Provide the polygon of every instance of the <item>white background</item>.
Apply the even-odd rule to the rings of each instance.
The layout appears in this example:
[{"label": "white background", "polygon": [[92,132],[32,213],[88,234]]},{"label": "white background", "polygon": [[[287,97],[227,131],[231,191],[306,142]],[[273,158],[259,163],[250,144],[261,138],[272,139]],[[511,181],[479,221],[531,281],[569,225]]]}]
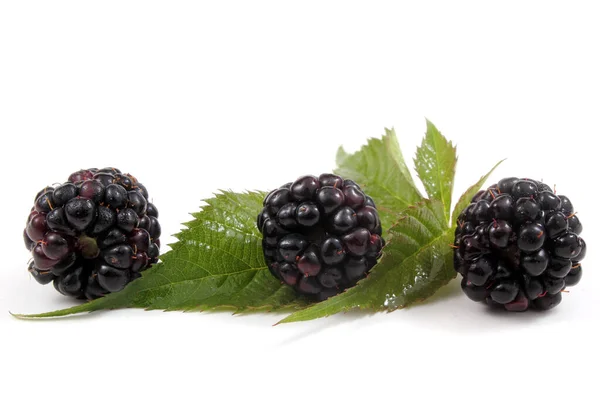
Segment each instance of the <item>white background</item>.
[{"label": "white background", "polygon": [[[100,1],[2,2],[0,8],[0,169],[4,178],[1,192],[0,345],[0,398],[229,398],[414,398],[483,395],[487,398],[596,398],[599,325],[597,254],[597,160],[598,112],[600,108],[599,12],[591,2],[429,2],[289,2],[275,1],[163,2]],[[589,249],[583,281],[564,296],[563,303],[550,313],[494,314],[463,296],[456,280],[427,303],[389,314],[350,313],[312,322],[271,327],[286,314],[171,313],[122,310],[49,321],[30,322],[13,319],[8,312],[46,312],[74,304],[47,286],[38,285],[26,272],[28,257],[20,236],[35,193],[48,184],[64,181],[72,171],[85,167],[115,166],[135,174],[147,187],[160,210],[165,243],[216,189],[270,189],[303,174],[331,171],[338,144],[355,151],[368,137],[382,135],[384,127],[396,127],[409,161],[424,132],[426,116],[459,148],[455,194],[463,191],[499,159],[508,158],[491,180],[513,175],[543,179],[571,198],[579,212]]]}]

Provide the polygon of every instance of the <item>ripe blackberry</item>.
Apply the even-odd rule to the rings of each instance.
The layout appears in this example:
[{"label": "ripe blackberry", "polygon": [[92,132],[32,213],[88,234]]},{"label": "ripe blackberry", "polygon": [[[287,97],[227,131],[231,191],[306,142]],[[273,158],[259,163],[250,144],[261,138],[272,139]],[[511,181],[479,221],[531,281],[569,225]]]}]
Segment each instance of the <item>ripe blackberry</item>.
[{"label": "ripe blackberry", "polygon": [[25,245],[32,254],[33,259],[27,269],[40,284],[54,283],[54,287],[62,294],[82,299],[93,299],[121,290],[131,281],[139,277],[141,272],[158,262],[160,229],[157,208],[149,202],[146,188],[132,176],[113,168],[96,169],[92,168],[72,173],[67,182],[61,185],[45,188],[37,194],[23,234]]},{"label": "ripe blackberry", "polygon": [[552,308],[560,303],[563,289],[578,283],[582,273],[581,262],[585,256],[586,246],[580,235],[583,227],[574,212],[573,205],[567,197],[556,195],[548,185],[529,179],[507,178],[474,195],[471,203],[458,217],[455,239],[454,268],[463,276],[462,289],[470,299],[496,307],[502,307],[509,311],[524,311],[530,308],[545,310]]},{"label": "ripe blackberry", "polygon": [[266,196],[263,209],[258,216],[257,225],[263,236],[263,250],[266,263],[272,274],[286,284],[291,286],[298,292],[309,296],[316,300],[322,300],[356,284],[358,280],[364,278],[380,257],[384,243],[380,220],[372,198],[364,194],[356,183],[333,174],[324,174],[319,177],[304,176],[273,191]]}]

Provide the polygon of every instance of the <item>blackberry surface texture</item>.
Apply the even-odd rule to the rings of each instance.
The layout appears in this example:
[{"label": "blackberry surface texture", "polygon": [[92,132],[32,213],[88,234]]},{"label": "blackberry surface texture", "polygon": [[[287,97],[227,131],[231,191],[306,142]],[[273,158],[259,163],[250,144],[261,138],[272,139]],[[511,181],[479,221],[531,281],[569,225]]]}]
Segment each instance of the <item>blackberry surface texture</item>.
[{"label": "blackberry surface texture", "polygon": [[325,299],[355,285],[361,279],[365,277],[380,257],[384,243],[379,215],[372,198],[366,195],[356,183],[333,174],[323,174],[319,177],[304,176],[273,191],[266,196],[263,209],[257,219],[257,225],[263,236],[262,242],[265,261],[271,273],[283,283],[293,287],[296,291],[318,301]]},{"label": "blackberry surface texture", "polygon": [[25,246],[33,254],[28,269],[35,280],[42,284],[53,282],[55,289],[65,295],[81,299],[93,299],[121,290],[131,281],[139,277],[141,272],[158,262],[161,230],[158,220],[158,209],[149,201],[147,189],[134,177],[115,168],[97,169],[93,168],[74,172],[64,184],[46,187],[37,194],[23,233]]},{"label": "blackberry surface texture", "polygon": [[563,290],[568,286],[574,286],[580,281],[582,274],[581,262],[586,255],[586,244],[580,236],[582,227],[571,202],[566,196],[558,195],[546,184],[530,179],[506,178],[474,195],[471,203],[458,217],[455,238],[454,268],[462,275],[461,288],[470,299],[510,311],[525,311],[531,308],[546,310],[553,308],[561,302]]}]

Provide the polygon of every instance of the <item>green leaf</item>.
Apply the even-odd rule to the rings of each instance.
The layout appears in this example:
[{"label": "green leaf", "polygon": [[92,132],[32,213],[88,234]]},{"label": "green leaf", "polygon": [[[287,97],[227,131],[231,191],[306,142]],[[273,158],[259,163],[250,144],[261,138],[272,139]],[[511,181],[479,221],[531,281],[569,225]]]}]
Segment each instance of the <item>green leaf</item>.
[{"label": "green leaf", "polygon": [[281,321],[283,323],[310,320],[357,308],[364,309],[392,311],[428,297],[456,276],[453,266],[453,254],[451,246],[453,239],[453,233],[449,228],[445,217],[442,203],[437,200],[424,200],[420,205],[407,208],[401,220],[388,231],[391,237],[380,262],[365,279],[359,281],[358,285],[337,296],[292,314]]},{"label": "green leaf", "polygon": [[437,129],[428,119],[427,122],[427,131],[421,145],[417,150],[414,162],[417,173],[425,188],[429,198],[441,201],[446,221],[450,222],[451,204],[451,200],[457,159],[456,154],[456,149]]},{"label": "green leaf", "polygon": [[380,139],[371,138],[359,151],[352,154],[347,154],[341,146],[337,155],[337,168],[335,172],[345,178],[355,180],[367,194],[374,198],[379,211],[383,228],[387,230],[398,218],[402,211],[408,207],[421,201],[422,196],[416,186],[402,155],[396,135],[394,131],[386,129],[385,135]]},{"label": "green leaf", "polygon": [[143,273],[142,278],[135,280],[122,291],[111,294],[103,298],[67,309],[47,313],[16,316],[23,318],[53,317],[98,310],[132,307],[148,309],[195,311],[217,309],[232,309],[236,311],[253,310],[297,309],[305,304],[290,288],[282,284],[271,275],[264,263],[260,234],[256,228],[256,217],[261,209],[264,193],[253,192],[242,194],[230,192],[223,192],[206,201],[208,205],[200,212],[193,214],[194,219],[185,224],[188,228],[177,234],[178,242],[171,245],[172,249],[161,257],[162,262]]},{"label": "green leaf", "polygon": [[451,224],[454,224],[457,220],[459,215],[470,203],[473,197],[481,188],[485,182],[492,173],[504,160],[501,160],[485,175],[480,178],[475,184],[470,187],[462,194],[457,203],[452,214]]}]

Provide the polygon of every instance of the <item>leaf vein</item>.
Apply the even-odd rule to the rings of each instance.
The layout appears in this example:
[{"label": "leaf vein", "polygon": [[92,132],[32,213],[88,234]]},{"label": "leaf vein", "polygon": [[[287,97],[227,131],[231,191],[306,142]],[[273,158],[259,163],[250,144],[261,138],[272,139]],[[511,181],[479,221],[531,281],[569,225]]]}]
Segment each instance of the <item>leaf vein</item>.
[{"label": "leaf vein", "polygon": [[259,271],[268,269],[265,267],[261,267],[259,268],[253,268],[234,272],[228,273],[219,274],[194,278],[181,280],[182,281],[171,281],[168,283],[150,287],[140,290],[136,293],[142,293],[147,291],[159,289],[169,286],[173,286],[184,283],[200,281],[212,277],[220,277],[224,276],[227,277],[231,275],[235,275],[244,273],[253,270]]}]

